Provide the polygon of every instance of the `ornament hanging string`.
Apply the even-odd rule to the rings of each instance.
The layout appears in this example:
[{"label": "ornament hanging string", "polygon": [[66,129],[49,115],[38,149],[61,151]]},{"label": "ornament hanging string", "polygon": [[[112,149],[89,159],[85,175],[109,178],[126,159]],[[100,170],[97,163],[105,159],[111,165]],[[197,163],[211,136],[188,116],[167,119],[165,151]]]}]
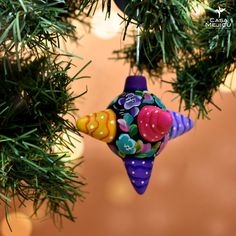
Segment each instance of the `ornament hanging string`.
[{"label": "ornament hanging string", "polygon": [[[140,29],[139,25],[137,25],[137,29],[136,40],[136,63],[137,67],[139,66],[140,58]],[[138,19],[139,13],[139,9],[138,7],[136,15]]]}]

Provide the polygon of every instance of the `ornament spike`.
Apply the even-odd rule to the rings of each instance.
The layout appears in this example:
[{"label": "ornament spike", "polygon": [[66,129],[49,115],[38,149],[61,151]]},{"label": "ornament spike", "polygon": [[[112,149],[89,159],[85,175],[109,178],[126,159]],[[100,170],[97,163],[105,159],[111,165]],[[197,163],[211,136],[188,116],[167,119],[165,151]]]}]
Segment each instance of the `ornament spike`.
[{"label": "ornament spike", "polygon": [[151,176],[153,165],[154,158],[144,158],[146,159],[137,158],[131,157],[133,158],[127,158],[123,159],[127,173],[132,184],[135,190],[138,194],[142,194],[145,192],[149,182]]},{"label": "ornament spike", "polygon": [[138,125],[139,131],[143,139],[150,142],[154,142],[159,141],[169,132],[172,125],[173,121],[171,114],[169,112],[152,105],[145,105],[140,111],[138,115]]},{"label": "ornament spike", "polygon": [[79,131],[89,135],[99,140],[109,143],[113,141],[115,139],[117,127],[116,126],[116,116],[114,112],[110,109],[106,109],[106,110],[98,112],[96,112],[78,119],[76,123],[77,128]]},{"label": "ornament spike", "polygon": [[177,112],[171,111],[169,111],[172,116],[173,120],[173,124],[169,133],[169,138],[172,139],[173,139],[187,132],[193,128],[193,121],[189,118]]}]

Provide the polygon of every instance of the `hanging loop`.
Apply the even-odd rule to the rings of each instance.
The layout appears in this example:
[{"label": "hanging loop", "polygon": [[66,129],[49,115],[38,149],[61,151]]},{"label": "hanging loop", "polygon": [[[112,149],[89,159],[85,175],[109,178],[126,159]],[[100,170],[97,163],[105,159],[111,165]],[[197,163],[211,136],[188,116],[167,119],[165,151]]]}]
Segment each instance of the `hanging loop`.
[{"label": "hanging loop", "polygon": [[[141,31],[139,25],[137,25],[136,40],[136,62],[137,68],[140,62],[140,42],[141,34],[140,36]],[[139,13],[139,9],[138,7],[136,15],[138,19]]]}]

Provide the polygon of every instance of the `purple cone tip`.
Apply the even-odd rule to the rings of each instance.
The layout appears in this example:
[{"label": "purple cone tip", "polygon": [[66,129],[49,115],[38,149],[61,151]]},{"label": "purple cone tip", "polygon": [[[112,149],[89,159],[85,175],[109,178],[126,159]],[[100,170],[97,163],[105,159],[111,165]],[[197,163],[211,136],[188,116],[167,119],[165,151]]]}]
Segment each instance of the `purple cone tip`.
[{"label": "purple cone tip", "polygon": [[146,78],[143,76],[128,76],[126,80],[124,88],[124,92],[135,92],[136,90],[145,91],[147,90],[147,85]]},{"label": "purple cone tip", "polygon": [[151,176],[153,165],[154,158],[143,159],[137,158],[126,158],[124,159],[123,159],[127,173],[132,184],[134,188],[138,194],[142,194],[145,192],[149,182],[149,180]]},{"label": "purple cone tip", "polygon": [[194,125],[193,121],[189,118],[177,112],[169,111],[172,116],[173,120],[173,123],[171,129],[169,133],[170,139],[173,139],[187,132],[192,129]]}]

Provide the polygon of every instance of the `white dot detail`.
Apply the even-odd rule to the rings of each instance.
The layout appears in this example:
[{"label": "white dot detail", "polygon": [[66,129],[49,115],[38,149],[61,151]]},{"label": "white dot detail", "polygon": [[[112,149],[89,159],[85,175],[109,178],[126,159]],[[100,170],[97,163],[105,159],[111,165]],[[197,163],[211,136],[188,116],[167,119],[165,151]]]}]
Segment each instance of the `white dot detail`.
[{"label": "white dot detail", "polygon": [[146,172],[146,175],[148,175],[148,172]]},{"label": "white dot detail", "polygon": [[104,119],[104,116],[103,115],[99,118]]},{"label": "white dot detail", "polygon": [[135,180],[132,180],[133,183],[135,183]]},{"label": "white dot detail", "polygon": [[158,113],[158,110],[156,110],[155,113]]},{"label": "white dot detail", "polygon": [[143,161],[142,164],[145,164],[145,161]]},{"label": "white dot detail", "polygon": [[113,136],[110,136],[109,139],[112,140],[113,138]]},{"label": "white dot detail", "polygon": [[149,115],[151,113],[148,112],[145,114]]},{"label": "white dot detail", "polygon": [[135,173],[135,171],[132,171],[133,176]]},{"label": "white dot detail", "polygon": [[155,126],[155,124],[152,124],[152,128],[156,127]]},{"label": "white dot detail", "polygon": [[145,126],[148,127],[148,124],[146,122]]},{"label": "white dot detail", "polygon": [[144,181],[141,181],[141,184],[144,184]]},{"label": "white dot detail", "polygon": [[103,135],[105,133],[102,131],[101,130],[100,135]]},{"label": "white dot detail", "polygon": [[130,163],[135,164],[135,162],[133,161]]},{"label": "white dot detail", "polygon": [[110,123],[111,124],[113,125],[114,124],[114,120],[111,120]]},{"label": "white dot detail", "polygon": [[145,137],[148,135],[144,134],[142,135]]},{"label": "white dot detail", "polygon": [[90,125],[90,129],[94,129],[94,125]]}]

